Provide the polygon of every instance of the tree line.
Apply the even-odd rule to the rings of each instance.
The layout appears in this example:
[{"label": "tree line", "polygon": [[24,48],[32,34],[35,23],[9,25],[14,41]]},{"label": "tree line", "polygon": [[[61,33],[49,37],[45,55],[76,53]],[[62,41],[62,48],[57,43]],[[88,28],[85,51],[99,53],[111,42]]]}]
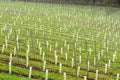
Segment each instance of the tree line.
[{"label": "tree line", "polygon": [[14,1],[19,1],[32,2],[40,2],[49,3],[53,3],[66,4],[73,4],[80,5],[78,4],[90,5],[94,5],[107,6],[120,6],[120,0],[11,0]]}]

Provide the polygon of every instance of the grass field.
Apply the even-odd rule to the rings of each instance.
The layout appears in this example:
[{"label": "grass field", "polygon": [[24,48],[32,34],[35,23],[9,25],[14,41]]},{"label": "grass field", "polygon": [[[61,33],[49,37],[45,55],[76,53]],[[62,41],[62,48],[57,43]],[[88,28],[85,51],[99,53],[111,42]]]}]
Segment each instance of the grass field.
[{"label": "grass field", "polygon": [[[0,36],[0,80],[46,80],[46,72],[48,69],[48,80],[65,80],[64,74],[66,73],[66,79],[69,80],[85,80],[83,76],[87,76],[88,80],[119,80],[120,68],[120,39],[120,9],[118,8],[103,7],[85,6],[79,5],[81,6],[69,5],[50,4],[44,3],[37,3],[11,2],[0,2],[0,31],[1,29]],[[29,74],[29,68],[32,67],[32,73],[30,78]],[[11,72],[10,74],[10,66],[9,62],[11,62]],[[98,70],[98,77],[96,78],[97,73],[96,70]],[[61,73],[60,70],[60,64],[62,64],[61,69]],[[11,59],[10,54],[13,54]],[[46,60],[46,67],[44,65]],[[80,70],[77,70],[79,66]],[[26,64],[28,60],[28,65]],[[105,65],[107,65],[106,67],[105,69]]]}]

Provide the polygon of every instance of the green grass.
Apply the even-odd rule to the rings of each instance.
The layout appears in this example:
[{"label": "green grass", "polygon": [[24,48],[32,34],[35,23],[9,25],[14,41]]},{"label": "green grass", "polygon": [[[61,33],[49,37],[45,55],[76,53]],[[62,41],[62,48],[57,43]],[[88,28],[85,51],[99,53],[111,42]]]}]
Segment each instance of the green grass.
[{"label": "green grass", "polygon": [[[119,66],[120,60],[119,61],[120,55],[119,56],[120,50],[119,51],[120,45],[120,35],[120,24],[119,20],[120,18],[119,13],[120,15],[120,9],[118,8],[100,7],[89,6],[85,6],[79,5],[80,6],[70,5],[64,5],[64,6],[56,4],[47,4],[43,3],[37,4],[33,3],[13,2],[0,2],[0,31],[1,29],[0,36],[0,52],[2,51],[2,46],[5,45],[5,37],[7,37],[8,45],[7,49],[6,47],[4,53],[0,53],[0,78],[2,80],[29,80],[28,75],[29,77],[29,68],[31,65],[33,67],[32,74],[32,79],[39,80],[45,79],[45,71],[41,70],[43,69],[43,65],[42,56],[43,55],[40,55],[39,45],[36,43],[39,42],[42,49],[42,54],[45,52],[46,68],[49,72],[49,74],[48,78],[51,80],[63,80],[63,73],[66,72],[67,76],[67,80],[83,80],[85,75],[87,75],[86,68],[86,46],[85,42],[87,41],[88,45],[88,50],[91,48],[93,51],[88,56],[88,60],[90,63],[90,70],[88,73],[88,78],[92,80],[95,79],[96,70],[99,70],[99,79],[102,80],[116,80],[117,73],[118,74],[120,74]],[[10,53],[14,54],[14,49],[16,44],[15,31],[19,38],[18,43],[19,41],[19,46],[18,55],[20,60],[20,64],[18,64],[18,59],[17,54],[13,55],[12,64],[12,74],[9,74],[9,67],[8,69],[9,63],[9,57]],[[106,63],[108,63],[108,59],[112,61],[113,56],[114,55],[116,50],[117,53],[115,61],[116,62],[111,62],[111,67],[112,68],[108,69],[108,73],[104,75],[104,68]],[[26,52],[28,43],[30,46],[29,58],[29,67],[25,67],[27,66],[26,65]],[[71,61],[74,56],[73,54],[76,54],[76,67],[72,68],[71,65]],[[55,63],[54,55],[55,51],[57,52],[58,59],[58,63],[56,66]],[[76,78],[76,71],[78,66],[80,66],[80,74],[78,78]],[[62,74],[59,73],[59,63],[62,63]],[[97,60],[96,66],[92,65],[94,64],[94,59],[95,55]],[[82,57],[82,62],[80,65],[79,61],[79,58],[80,54]],[[68,59],[66,62],[65,57],[65,53],[69,54],[68,55]],[[101,53],[100,61],[98,61],[98,54]],[[61,48],[63,48],[63,54],[61,54]],[[48,44],[48,48],[46,44],[48,40],[49,46]],[[51,51],[50,53],[50,45],[52,46]],[[76,47],[74,50],[74,46],[76,42]],[[95,48],[95,40],[96,42],[96,51]],[[82,49],[82,51],[79,50],[80,46]],[[103,54],[102,56],[101,50],[103,50]],[[107,53],[107,48],[108,46],[109,48]],[[107,47],[106,46],[106,40],[107,42]],[[9,39],[8,38],[8,34],[9,36],[10,34]],[[68,47],[69,45],[69,49],[68,51]],[[107,36],[107,38],[104,37]],[[20,34],[19,32],[20,29]],[[109,41],[109,46],[108,44]]]}]

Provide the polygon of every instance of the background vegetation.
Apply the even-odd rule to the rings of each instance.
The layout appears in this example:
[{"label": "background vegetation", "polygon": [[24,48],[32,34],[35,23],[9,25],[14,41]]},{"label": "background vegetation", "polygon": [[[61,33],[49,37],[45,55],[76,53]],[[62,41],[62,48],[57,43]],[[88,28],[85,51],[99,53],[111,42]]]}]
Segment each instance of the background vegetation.
[{"label": "background vegetation", "polygon": [[106,6],[120,6],[120,0],[11,0],[14,1],[24,1],[29,2],[27,1],[37,2],[41,2],[54,3],[68,4],[78,4],[76,5],[80,4],[93,5]]}]

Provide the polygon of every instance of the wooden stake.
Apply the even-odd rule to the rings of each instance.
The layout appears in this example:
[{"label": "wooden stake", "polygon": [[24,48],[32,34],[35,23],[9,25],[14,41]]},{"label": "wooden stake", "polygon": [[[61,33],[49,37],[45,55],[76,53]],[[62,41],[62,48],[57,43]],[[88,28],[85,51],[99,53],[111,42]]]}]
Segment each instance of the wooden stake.
[{"label": "wooden stake", "polygon": [[30,52],[30,46],[31,45],[27,44],[28,52]]},{"label": "wooden stake", "polygon": [[74,66],[74,58],[72,58],[71,65],[72,69]]},{"label": "wooden stake", "polygon": [[59,67],[59,72],[61,75],[62,71],[62,64],[60,62]]},{"label": "wooden stake", "polygon": [[49,44],[48,40],[46,43],[48,49]]},{"label": "wooden stake", "polygon": [[32,72],[32,67],[29,67],[29,78],[31,78]]},{"label": "wooden stake", "polygon": [[8,43],[6,38],[5,40],[5,44],[6,48],[8,47]]},{"label": "wooden stake", "polygon": [[29,51],[27,49],[26,51],[26,59],[28,56]]},{"label": "wooden stake", "polygon": [[106,63],[105,65],[105,74],[107,74],[107,69],[108,65]]},{"label": "wooden stake", "polygon": [[79,77],[80,69],[80,67],[78,67],[77,72],[77,77]]},{"label": "wooden stake", "polygon": [[108,68],[110,68],[111,62],[111,60],[109,60],[108,63]]},{"label": "wooden stake", "polygon": [[44,61],[45,55],[44,51],[43,53],[42,57],[42,61]]},{"label": "wooden stake", "polygon": [[87,80],[87,76],[84,76],[84,80]]},{"label": "wooden stake", "polygon": [[12,52],[10,55],[10,61],[12,64]]},{"label": "wooden stake", "polygon": [[9,63],[9,74],[11,74],[11,68],[12,70],[11,65],[12,65],[10,61]]},{"label": "wooden stake", "polygon": [[90,65],[89,60],[87,64],[88,66],[88,72],[89,70],[89,63]]},{"label": "wooden stake", "polygon": [[66,80],[66,73],[64,72],[63,76],[64,74],[64,80]]},{"label": "wooden stake", "polygon": [[116,80],[119,80],[120,79],[120,75],[118,73],[117,76]]},{"label": "wooden stake", "polygon": [[100,61],[100,52],[98,55],[98,61]]},{"label": "wooden stake", "polygon": [[14,49],[14,57],[16,54],[16,46]]},{"label": "wooden stake", "polygon": [[46,61],[44,61],[43,66],[43,71],[45,71],[46,67]]},{"label": "wooden stake", "polygon": [[3,45],[2,49],[2,53],[4,53],[5,47],[5,45]]},{"label": "wooden stake", "polygon": [[26,67],[28,67],[29,61],[29,57],[26,57]]},{"label": "wooden stake", "polygon": [[95,80],[98,80],[98,70],[96,70],[96,76]]},{"label": "wooden stake", "polygon": [[113,54],[113,58],[112,61],[115,62],[115,58],[116,56],[117,55]]},{"label": "wooden stake", "polygon": [[94,57],[94,67],[96,64],[96,57]]},{"label": "wooden stake", "polygon": [[81,65],[81,54],[79,57],[79,62]]},{"label": "wooden stake", "polygon": [[42,55],[42,48],[40,48],[40,49],[39,52],[40,50],[40,55]]},{"label": "wooden stake", "polygon": [[48,70],[46,70],[46,75],[45,80],[48,80]]},{"label": "wooden stake", "polygon": [[68,55],[69,54],[65,53],[65,58],[66,62],[68,59]]},{"label": "wooden stake", "polygon": [[55,61],[55,65],[57,65],[58,57],[56,54]]}]

